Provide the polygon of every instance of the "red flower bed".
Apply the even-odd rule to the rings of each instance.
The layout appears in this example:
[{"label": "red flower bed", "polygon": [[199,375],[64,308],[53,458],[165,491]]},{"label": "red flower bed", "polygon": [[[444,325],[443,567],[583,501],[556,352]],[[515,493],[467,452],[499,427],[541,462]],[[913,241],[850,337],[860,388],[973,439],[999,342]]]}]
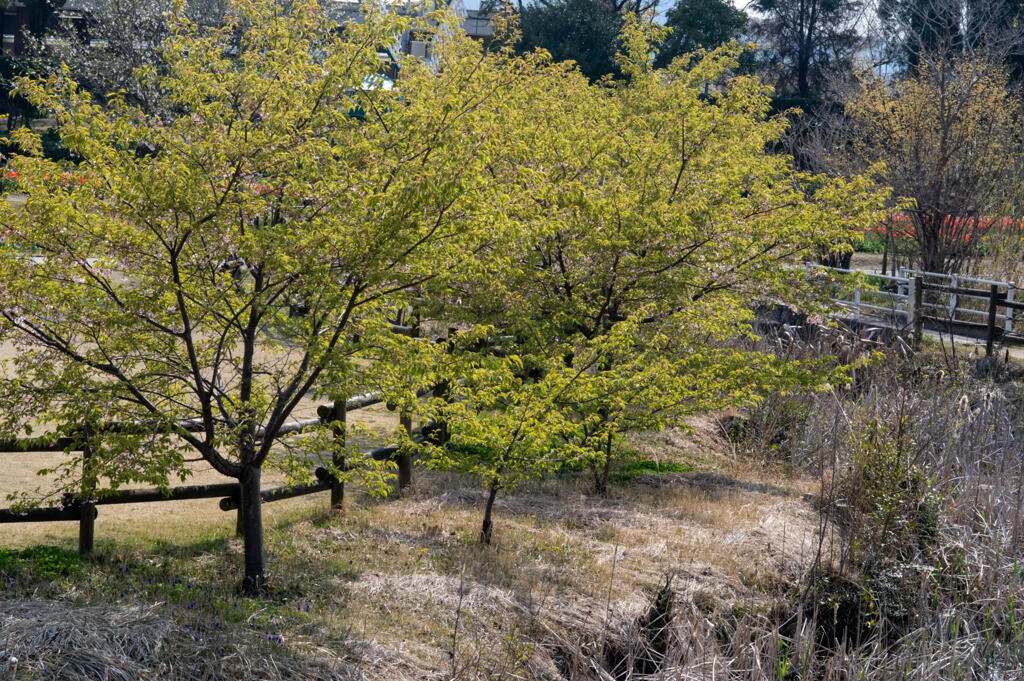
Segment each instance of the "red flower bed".
[{"label": "red flower bed", "polygon": [[[1024,219],[1004,218],[971,218],[946,216],[940,229],[940,238],[944,240],[970,242],[976,237],[982,237],[994,230],[1003,231],[1024,231]],[[882,223],[865,229],[865,234],[873,234],[881,236],[891,236],[898,239],[913,239],[917,234],[912,216],[905,214],[895,214]]]}]

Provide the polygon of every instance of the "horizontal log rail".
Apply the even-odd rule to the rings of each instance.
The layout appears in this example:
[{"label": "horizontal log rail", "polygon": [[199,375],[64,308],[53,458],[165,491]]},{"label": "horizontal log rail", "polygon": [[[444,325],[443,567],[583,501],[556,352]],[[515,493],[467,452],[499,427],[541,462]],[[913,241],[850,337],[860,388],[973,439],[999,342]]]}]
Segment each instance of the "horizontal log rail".
[{"label": "horizontal log rail", "polygon": [[[972,329],[976,331],[986,331],[988,327],[986,322],[963,320],[956,320],[955,326],[966,329]],[[924,322],[928,322],[936,326],[949,325],[951,320],[947,317],[942,317],[930,315],[922,315],[921,318]],[[997,336],[1001,335],[997,328],[995,332]],[[981,314],[984,315],[983,311]]]},{"label": "horizontal log rail", "polygon": [[[331,488],[332,482],[319,480],[315,482],[281,487],[261,491],[260,495],[263,503],[267,503],[290,498],[326,491]],[[239,502],[237,494],[223,498],[218,504],[222,511],[238,510]]]},{"label": "horizontal log rail", "polygon": [[[834,301],[850,312],[856,322],[879,323],[899,329],[911,329],[915,347],[920,345],[926,321],[935,329],[953,334],[957,329],[983,333],[986,356],[993,355],[996,342],[1020,342],[1024,337],[1015,326],[1020,324],[1015,313],[1024,310],[1024,301],[1016,301],[1017,287],[1013,282],[989,280],[955,274],[947,274],[901,269],[898,276],[881,275],[871,272],[832,268],[806,263],[805,269],[832,271],[842,274],[861,274],[861,278],[848,287],[850,297],[833,297]],[[859,283],[874,279],[887,280],[886,290],[874,290]],[[890,308],[871,296],[883,296],[892,303]],[[982,303],[964,305],[964,299],[971,299]],[[925,296],[926,291],[936,295]]]},{"label": "horizontal log rail", "polygon": [[[379,393],[373,392],[347,399],[344,410],[348,412],[383,403],[385,401],[383,395]],[[332,402],[320,405],[317,409],[317,413],[320,418],[325,421],[331,419],[334,413],[335,403]],[[437,389],[432,386],[417,390],[416,397],[420,398],[432,393]]]},{"label": "horizontal log rail", "polygon": [[80,450],[83,445],[83,439],[67,436],[44,435],[46,436],[6,439],[0,439],[0,453],[50,452],[62,452]]},{"label": "horizontal log rail", "polygon": [[[376,392],[372,392],[347,399],[345,403],[345,411],[348,412],[376,405],[384,402],[384,398],[382,394]],[[331,419],[334,413],[335,406],[335,402],[331,402],[318,406],[317,411],[318,417],[322,420]]]},{"label": "horizontal log rail", "polygon": [[95,508],[84,508],[80,506],[67,506],[63,507],[36,508],[21,510],[6,509],[0,510],[0,523],[44,522],[61,521],[81,521],[84,511],[91,514],[94,519],[98,513]]},{"label": "horizontal log rail", "polygon": [[[237,510],[239,505],[239,488],[237,482],[200,485],[187,485],[168,488],[124,489],[94,492],[89,498],[80,498],[76,495],[64,494],[62,506],[24,509],[0,509],[0,524],[9,523],[78,521],[89,539],[83,543],[80,535],[80,552],[89,553],[92,549],[92,524],[98,513],[96,506],[200,499],[220,497],[219,507],[225,511]],[[87,438],[47,435],[38,437],[0,441],[0,453],[45,452],[63,452],[85,447]],[[320,467],[314,471],[314,482],[274,488],[261,491],[261,500],[266,503],[332,490],[341,483],[326,468]],[[318,410],[323,416],[287,424],[281,429],[287,433],[296,433],[311,427],[324,425],[333,413],[333,402]],[[442,425],[431,422],[409,431],[408,436],[415,443],[425,442],[444,430]],[[363,408],[383,402],[383,398],[378,392],[353,397],[345,402],[346,412]],[[403,449],[398,444],[362,450],[376,461],[393,460]],[[418,391],[417,396],[429,394],[433,388]],[[106,432],[126,432],[100,429],[96,436]],[[132,424],[132,428],[139,428],[143,424]]]},{"label": "horizontal log rail", "polygon": [[390,329],[392,333],[409,337],[416,337],[417,333],[417,327],[399,324],[391,324]]},{"label": "horizontal log rail", "polygon": [[[80,450],[85,440],[82,436],[53,434],[43,436],[9,439],[0,439],[0,453],[57,452]],[[189,432],[201,432],[205,429],[200,420],[190,419],[172,425],[153,422],[115,423],[101,424],[96,429],[96,434],[135,434],[140,435],[171,434],[180,429]],[[323,426],[333,414],[334,402],[317,406],[317,417],[285,423],[279,429],[276,437],[297,434],[310,429]],[[346,401],[346,412],[357,410],[383,403],[385,398],[379,393],[373,392],[351,398]],[[417,391],[417,397],[422,397],[430,393],[434,388],[427,388]],[[262,439],[266,431],[262,427],[257,430],[257,439]]]},{"label": "horizontal log rail", "polygon": [[[956,287],[922,282],[922,286],[924,290],[933,291],[953,295],[972,297],[987,300],[990,298],[990,289],[976,289],[961,287]],[[1004,291],[997,294],[1000,300],[1005,300],[1007,295]]]},{"label": "horizontal log rail", "polygon": [[[97,505],[107,505],[200,499],[207,498],[213,498],[237,494],[238,483],[215,483],[204,485],[192,485],[171,487],[165,490],[155,489],[140,489],[116,490],[108,492],[99,492],[88,502]],[[71,505],[79,502],[68,494],[65,498],[65,505]]]}]

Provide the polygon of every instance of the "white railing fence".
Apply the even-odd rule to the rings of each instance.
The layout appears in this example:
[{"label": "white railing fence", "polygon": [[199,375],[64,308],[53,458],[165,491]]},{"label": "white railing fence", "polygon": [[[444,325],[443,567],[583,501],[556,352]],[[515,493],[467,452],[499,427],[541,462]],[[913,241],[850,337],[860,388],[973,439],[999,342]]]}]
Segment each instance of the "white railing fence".
[{"label": "white railing fence", "polygon": [[[826,267],[813,263],[805,263],[807,269],[819,269],[842,274],[860,275],[861,284],[838,283],[831,299],[858,321],[874,321],[909,327],[922,321],[948,328],[959,327],[986,329],[993,323],[997,326],[996,333],[1004,337],[1024,335],[1024,328],[1019,330],[1022,304],[1016,301],[1016,283],[955,274],[944,274],[906,268],[901,268],[895,276],[874,271]],[[923,292],[914,292],[919,283]]]}]

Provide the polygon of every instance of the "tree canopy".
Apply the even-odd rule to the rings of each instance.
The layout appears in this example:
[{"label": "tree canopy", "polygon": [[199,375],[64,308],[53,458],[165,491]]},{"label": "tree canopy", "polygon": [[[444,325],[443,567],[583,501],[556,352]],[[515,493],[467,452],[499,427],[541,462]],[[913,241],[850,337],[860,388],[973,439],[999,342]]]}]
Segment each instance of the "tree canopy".
[{"label": "tree canopy", "polygon": [[607,75],[614,75],[618,73],[615,56],[619,46],[618,38],[623,25],[622,12],[605,0],[556,0],[552,2],[534,2],[521,6],[518,13],[519,28],[521,35],[519,46],[523,50],[542,48],[548,51],[556,61],[570,60],[578,64],[581,71],[588,77],[595,80]]},{"label": "tree canopy", "polygon": [[818,291],[789,266],[851,238],[859,227],[879,218],[885,195],[868,178],[830,179],[796,171],[790,157],[765,151],[786,129],[786,119],[769,115],[770,91],[754,77],[734,77],[742,49],[736,45],[720,48],[693,64],[678,61],[666,70],[653,68],[651,48],[662,36],[647,23],[631,21],[624,35],[623,80],[612,87],[594,86],[568,71],[556,91],[538,99],[523,135],[532,143],[514,210],[527,229],[484,273],[456,282],[459,305],[445,311],[469,323],[487,325],[511,336],[502,342],[505,354],[474,366],[473,380],[487,386],[478,409],[467,411],[473,391],[446,418],[452,422],[453,442],[463,442],[492,492],[567,463],[595,465],[597,488],[604,487],[613,446],[623,432],[677,423],[680,416],[755,401],[766,392],[814,382],[803,367],[776,363],[768,356],[728,343],[751,333],[752,301],[783,299],[813,308]]},{"label": "tree canopy", "polygon": [[823,94],[835,89],[833,80],[846,78],[851,74],[857,51],[862,45],[858,24],[863,14],[863,3],[858,0],[756,0],[752,5],[759,18],[753,22],[753,33],[760,46],[759,69],[767,81],[774,85],[778,96],[787,97],[795,104],[807,108],[822,98]]},{"label": "tree canopy", "polygon": [[1010,210],[1020,194],[1014,177],[1021,164],[1020,114],[1008,88],[1006,69],[982,58],[939,59],[923,56],[914,76],[891,83],[867,76],[847,103],[846,112],[852,122],[839,156],[853,157],[848,167],[861,168],[870,163],[884,163],[886,181],[898,196],[913,200],[909,210],[923,270],[937,272],[958,272],[975,254],[994,216]]},{"label": "tree canopy", "polygon": [[[736,44],[657,70],[652,54],[663,33],[634,16],[622,33],[621,82],[592,82],[579,71],[538,53],[486,49],[454,31],[445,11],[416,18],[375,10],[338,32],[314,0],[283,8],[269,0],[238,0],[220,28],[199,26],[177,9],[159,69],[144,65],[133,76],[162,98],[155,110],[119,91],[97,99],[74,83],[68,68],[42,79],[20,81],[21,92],[55,119],[74,160],[45,159],[39,136],[25,127],[12,136],[24,153],[9,160],[26,198],[23,206],[2,204],[0,336],[20,349],[0,378],[0,435],[17,435],[42,422],[65,431],[100,433],[88,466],[110,489],[137,480],[164,486],[187,474],[190,454],[239,481],[245,542],[245,589],[257,592],[266,582],[259,487],[266,465],[292,470],[334,453],[330,423],[285,444],[285,425],[317,396],[343,397],[377,387],[407,410],[447,422],[452,442],[423,447],[432,465],[477,474],[489,490],[481,537],[490,540],[493,500],[500,490],[561,467],[591,465],[600,488],[617,439],[627,429],[661,427],[688,413],[757,400],[761,394],[829,380],[747,347],[756,302],[782,299],[813,308],[820,296],[798,264],[804,256],[843,241],[874,220],[886,196],[865,176],[834,180],[796,171],[790,157],[767,152],[788,124],[770,113],[769,90],[755,78],[734,76],[741,50]],[[394,88],[380,86],[378,46],[413,28],[434,33],[438,67],[403,58]],[[391,334],[390,314],[414,302],[425,319],[457,329],[446,344],[419,341]],[[387,470],[351,450],[351,469],[332,472],[379,486]],[[415,389],[447,381],[449,396],[416,403]],[[76,490],[80,459],[61,467],[63,490]]]}]

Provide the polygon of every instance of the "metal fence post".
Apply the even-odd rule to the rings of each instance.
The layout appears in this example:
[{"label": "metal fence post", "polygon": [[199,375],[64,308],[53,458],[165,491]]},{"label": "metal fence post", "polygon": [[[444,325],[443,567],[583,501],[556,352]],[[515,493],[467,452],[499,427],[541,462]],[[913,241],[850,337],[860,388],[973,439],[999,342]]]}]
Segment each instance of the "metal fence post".
[{"label": "metal fence post", "polygon": [[899,281],[897,289],[902,300],[903,306],[904,322],[906,326],[911,326],[914,313],[914,302],[912,286],[913,286],[913,280],[907,279]]},{"label": "metal fence post", "polygon": [[[948,308],[949,317],[950,321],[956,321],[956,312],[958,305],[958,296],[955,292],[950,295],[950,300]],[[959,277],[953,276],[950,280],[950,286],[954,289],[958,288],[959,284]]]}]

